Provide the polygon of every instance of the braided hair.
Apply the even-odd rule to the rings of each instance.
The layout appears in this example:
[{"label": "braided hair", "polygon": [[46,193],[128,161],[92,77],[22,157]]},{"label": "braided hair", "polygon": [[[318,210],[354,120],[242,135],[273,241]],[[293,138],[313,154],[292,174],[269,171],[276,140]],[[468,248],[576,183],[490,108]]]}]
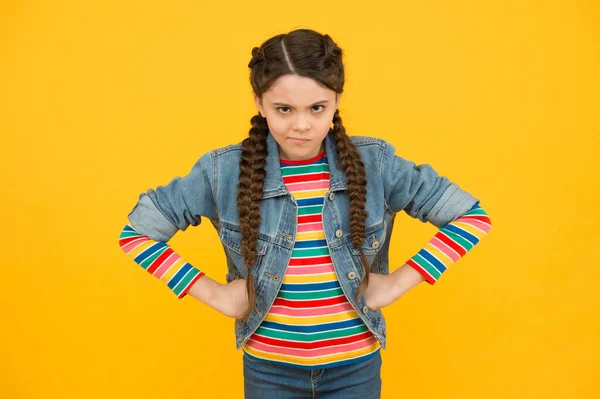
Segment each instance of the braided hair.
[{"label": "braided hair", "polygon": [[[250,82],[255,95],[260,98],[281,75],[294,74],[311,78],[322,85],[338,93],[342,93],[345,80],[342,50],[327,34],[323,35],[311,29],[297,29],[285,34],[279,34],[269,39],[260,46],[252,48],[252,58],[248,65],[250,69]],[[264,168],[267,155],[267,139],[269,128],[266,119],[259,113],[251,118],[249,136],[242,141],[242,152],[239,168],[239,180],[237,202],[237,209],[240,216],[241,244],[242,254],[249,273],[245,283],[250,306],[240,318],[246,322],[256,304],[255,284],[251,270],[256,261],[259,226],[261,222],[260,206],[266,173]],[[357,150],[347,134],[338,110],[333,115],[332,135],[335,141],[339,166],[346,176],[350,205],[350,228],[353,246],[359,249],[364,266],[364,275],[355,297],[356,302],[368,285],[370,264],[362,251],[362,246],[365,239],[365,222],[368,214],[365,209],[366,195],[366,177],[364,165]]]}]

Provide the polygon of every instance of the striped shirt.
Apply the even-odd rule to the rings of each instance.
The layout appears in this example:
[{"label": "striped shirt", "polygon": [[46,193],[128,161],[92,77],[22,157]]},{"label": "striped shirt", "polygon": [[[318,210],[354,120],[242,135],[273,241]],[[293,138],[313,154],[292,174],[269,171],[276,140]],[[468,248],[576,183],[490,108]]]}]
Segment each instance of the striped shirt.
[{"label": "striped shirt", "polygon": [[[329,176],[326,154],[322,153],[309,161],[280,161],[284,182],[298,203],[298,217],[297,238],[281,289],[269,313],[243,348],[248,355],[268,361],[290,364],[303,368],[324,368],[363,359],[379,350],[378,344],[371,335],[367,328],[345,300],[328,253],[322,226],[323,197],[329,187]],[[405,263],[420,272],[429,284],[434,284],[446,270],[469,252],[491,228],[491,221],[484,209],[477,202],[469,211],[442,227],[422,249]],[[146,271],[164,283],[178,299],[185,297],[190,288],[204,273],[186,261],[166,243],[153,240],[127,223],[120,233],[119,244],[122,250]],[[353,347],[358,342],[373,344],[361,350]],[[364,341],[351,341],[363,337]]]},{"label": "striped shirt", "polygon": [[416,254],[407,261],[407,264],[411,266],[421,273],[425,279],[430,284],[434,284],[448,267],[460,259],[478,243],[482,237],[488,233],[491,228],[491,220],[485,211],[480,206],[478,201],[468,212],[453,221],[442,227],[428,243]]},{"label": "striped shirt", "polygon": [[187,262],[166,243],[153,240],[137,231],[133,226],[127,224],[121,232],[119,239],[119,245],[124,252],[145,270],[152,275],[163,282],[180,299],[186,296],[189,289],[204,273]]},{"label": "striped shirt", "polygon": [[264,320],[242,348],[248,356],[266,361],[284,364],[306,369],[327,368],[361,361],[373,356],[380,350],[380,345],[353,308],[343,293],[335,272],[323,230],[322,219],[324,197],[329,188],[329,172],[326,153],[322,153],[311,159],[299,161],[279,160],[284,183],[298,204],[297,231],[294,247],[283,280],[281,289]]}]

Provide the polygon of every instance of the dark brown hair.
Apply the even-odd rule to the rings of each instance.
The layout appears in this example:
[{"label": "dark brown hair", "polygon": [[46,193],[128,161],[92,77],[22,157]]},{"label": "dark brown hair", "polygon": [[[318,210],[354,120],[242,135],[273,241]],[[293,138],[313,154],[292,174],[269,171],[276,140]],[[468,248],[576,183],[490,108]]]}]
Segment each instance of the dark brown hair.
[{"label": "dark brown hair", "polygon": [[[292,74],[311,78],[320,84],[338,93],[342,93],[345,80],[342,58],[342,49],[336,45],[329,35],[323,35],[310,29],[298,29],[285,34],[279,34],[267,40],[261,46],[252,48],[252,58],[248,65],[250,69],[250,83],[255,94],[260,98],[281,75]],[[259,207],[262,199],[263,185],[266,173],[264,168],[267,151],[266,141],[269,131],[266,119],[258,113],[252,117],[249,135],[242,143],[237,203],[240,220],[241,240],[241,247],[248,273],[246,287],[250,305],[241,319],[247,321],[256,303],[254,282],[251,269],[256,260],[256,249],[261,218]],[[365,208],[366,196],[366,177],[363,163],[357,150],[346,133],[338,110],[336,110],[332,121],[334,125],[332,131],[339,160],[339,167],[346,175],[350,205],[349,213],[352,244],[360,251],[364,266],[364,277],[357,291],[355,301],[367,288],[370,266],[366,257],[362,252],[362,247],[365,237],[365,222],[367,215]]]}]

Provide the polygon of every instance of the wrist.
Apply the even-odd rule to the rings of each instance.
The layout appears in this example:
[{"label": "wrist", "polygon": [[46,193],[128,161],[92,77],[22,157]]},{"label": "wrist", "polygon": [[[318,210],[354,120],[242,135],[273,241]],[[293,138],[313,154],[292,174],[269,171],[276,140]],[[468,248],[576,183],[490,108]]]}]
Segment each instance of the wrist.
[{"label": "wrist", "polygon": [[419,272],[409,265],[405,263],[391,274],[393,277],[393,285],[399,296],[403,296],[407,292],[414,287],[425,280],[423,276]]},{"label": "wrist", "polygon": [[204,275],[194,283],[187,293],[199,301],[211,307],[217,300],[219,293],[219,286],[220,284],[206,275]]}]

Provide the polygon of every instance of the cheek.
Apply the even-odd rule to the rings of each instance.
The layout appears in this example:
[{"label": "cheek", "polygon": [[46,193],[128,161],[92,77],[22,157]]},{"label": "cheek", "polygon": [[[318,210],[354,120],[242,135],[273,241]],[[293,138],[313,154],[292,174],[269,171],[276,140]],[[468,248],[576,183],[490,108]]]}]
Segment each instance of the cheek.
[{"label": "cheek", "polygon": [[286,133],[291,129],[291,124],[288,119],[283,118],[275,116],[270,116],[272,117],[267,116],[267,123],[271,131],[274,135],[278,135]]},{"label": "cheek", "polygon": [[314,118],[311,126],[313,130],[317,132],[321,132],[324,135],[328,132],[332,123],[333,115],[333,113],[325,115],[323,115],[319,116],[318,118]]},{"label": "cheek", "polygon": [[330,126],[332,123],[333,118],[333,114],[327,114],[329,115],[324,115],[320,118],[319,118],[317,122],[320,128],[326,130],[328,130]]}]

